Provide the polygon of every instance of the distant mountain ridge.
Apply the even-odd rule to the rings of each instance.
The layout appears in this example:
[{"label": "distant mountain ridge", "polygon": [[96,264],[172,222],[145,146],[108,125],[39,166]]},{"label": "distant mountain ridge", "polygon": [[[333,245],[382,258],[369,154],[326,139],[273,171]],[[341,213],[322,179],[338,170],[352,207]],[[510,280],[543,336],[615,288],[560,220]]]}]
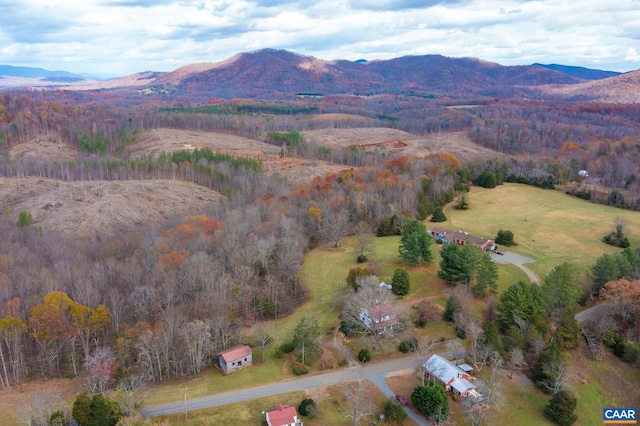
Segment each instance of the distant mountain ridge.
[{"label": "distant mountain ridge", "polygon": [[[619,73],[569,66],[540,64],[516,66],[506,66],[474,58],[453,58],[440,55],[407,56],[386,60],[324,60],[284,50],[265,49],[242,53],[218,62],[185,65],[171,72],[148,72],[87,84],[83,82],[64,86],[71,90],[117,90],[124,95],[171,96],[188,101],[198,102],[217,97],[224,98],[289,99],[299,93],[310,93],[324,95],[405,95],[440,99],[445,101],[460,102],[494,98],[543,98],[549,95],[563,97],[572,92],[571,87],[594,81],[605,81],[617,77]],[[541,90],[549,86],[565,88],[562,90]],[[584,99],[590,100],[587,92]],[[71,73],[63,73],[60,78]]]},{"label": "distant mountain ridge", "polygon": [[575,77],[587,80],[598,80],[623,74],[618,72],[601,70],[585,68],[585,67],[570,66],[555,64],[543,64],[535,63],[532,65],[542,67]]},{"label": "distant mountain ridge", "polygon": [[51,71],[41,68],[23,67],[19,67],[8,65],[0,65],[0,76],[6,76],[28,78],[41,78],[62,81],[60,80],[75,81],[84,80],[85,76],[64,71]]}]

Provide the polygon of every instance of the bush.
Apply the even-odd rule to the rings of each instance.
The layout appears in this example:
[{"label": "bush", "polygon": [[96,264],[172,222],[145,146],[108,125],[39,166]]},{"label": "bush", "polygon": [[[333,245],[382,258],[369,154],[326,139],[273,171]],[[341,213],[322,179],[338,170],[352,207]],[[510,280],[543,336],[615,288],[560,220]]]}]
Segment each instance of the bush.
[{"label": "bush", "polygon": [[291,342],[285,342],[287,343],[283,343],[279,348],[283,353],[290,353],[294,351],[295,349],[295,345]]},{"label": "bush", "polygon": [[365,363],[370,361],[371,360],[371,356],[370,352],[368,348],[363,348],[359,351],[358,356],[358,360],[361,362]]},{"label": "bush", "polygon": [[571,426],[578,419],[574,412],[577,405],[577,402],[575,397],[570,391],[562,390],[553,396],[549,403],[544,410],[545,414],[561,426]]},{"label": "bush", "polygon": [[357,256],[357,263],[364,263],[368,261],[368,257],[366,255],[362,254],[361,254]]},{"label": "bush", "polygon": [[306,365],[298,361],[293,364],[292,370],[294,375],[298,376],[308,374],[309,369]]},{"label": "bush", "polygon": [[613,348],[623,341],[622,337],[617,333],[613,331],[607,331],[602,335],[603,342],[607,347],[612,348]]},{"label": "bush", "polygon": [[23,228],[28,226],[32,223],[33,219],[32,216],[29,211],[24,210],[19,213],[17,224],[18,227]]},{"label": "bush", "polygon": [[300,404],[298,408],[298,413],[302,416],[307,416],[311,418],[315,417],[317,413],[317,407],[315,401],[309,398],[307,399],[303,399]]},{"label": "bush", "polygon": [[389,397],[385,403],[383,408],[385,417],[388,421],[397,422],[402,422],[407,416],[407,414],[400,403],[393,397]]},{"label": "bush", "polygon": [[512,231],[508,230],[501,230],[503,229],[499,230],[495,239],[495,243],[507,246],[512,246],[516,245],[514,241],[514,236]]},{"label": "bush", "polygon": [[415,337],[411,337],[401,341],[398,347],[398,350],[403,353],[407,353],[411,350],[413,352],[417,350],[418,346],[418,342],[416,338]]},{"label": "bush", "polygon": [[633,342],[627,342],[624,346],[623,352],[621,357],[623,361],[630,363],[634,363],[640,354],[640,346]]}]

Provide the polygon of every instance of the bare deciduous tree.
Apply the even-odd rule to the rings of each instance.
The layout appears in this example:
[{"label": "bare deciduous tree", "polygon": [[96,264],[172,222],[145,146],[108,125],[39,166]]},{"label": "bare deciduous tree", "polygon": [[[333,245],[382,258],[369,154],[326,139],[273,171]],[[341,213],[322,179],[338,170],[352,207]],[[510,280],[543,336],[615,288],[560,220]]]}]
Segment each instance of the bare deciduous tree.
[{"label": "bare deciduous tree", "polygon": [[352,419],[353,426],[359,425],[361,419],[374,413],[376,408],[374,403],[368,396],[366,390],[368,382],[364,379],[360,378],[354,381],[345,383],[342,387],[342,394],[344,399],[340,405],[340,410],[344,416]]}]

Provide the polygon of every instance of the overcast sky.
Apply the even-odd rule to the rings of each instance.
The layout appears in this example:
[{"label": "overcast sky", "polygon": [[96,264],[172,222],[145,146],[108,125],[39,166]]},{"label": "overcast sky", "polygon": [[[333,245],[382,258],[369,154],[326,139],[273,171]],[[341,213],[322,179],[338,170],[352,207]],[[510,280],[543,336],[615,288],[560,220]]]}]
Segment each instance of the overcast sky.
[{"label": "overcast sky", "polygon": [[35,67],[79,73],[118,76],[144,71],[169,71],[191,63],[220,61],[239,53],[267,48],[284,49],[322,59],[387,59],[407,55],[440,54],[452,57],[474,57],[506,65],[554,63],[625,72],[640,69],[640,0],[554,0],[550,1],[502,0],[462,0],[456,1],[420,0],[127,0],[0,0],[0,64]]}]

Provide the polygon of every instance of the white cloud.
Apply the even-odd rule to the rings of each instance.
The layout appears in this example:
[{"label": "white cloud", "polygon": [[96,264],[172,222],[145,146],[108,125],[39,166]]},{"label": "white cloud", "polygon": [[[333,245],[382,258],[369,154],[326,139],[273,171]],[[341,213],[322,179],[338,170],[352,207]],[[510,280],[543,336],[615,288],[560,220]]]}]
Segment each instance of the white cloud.
[{"label": "white cloud", "polygon": [[325,59],[386,59],[405,55],[438,54],[455,57],[471,56],[508,65],[538,62],[585,66],[624,71],[640,68],[638,50],[640,9],[638,0],[529,1],[521,0],[464,0],[456,1],[422,0],[325,0],[321,1],[299,0],[114,0],[71,2],[64,0],[25,0],[17,4],[0,1],[0,60],[7,64],[119,75],[148,70],[168,71],[189,63],[220,61],[240,52],[270,47],[287,49]]}]

